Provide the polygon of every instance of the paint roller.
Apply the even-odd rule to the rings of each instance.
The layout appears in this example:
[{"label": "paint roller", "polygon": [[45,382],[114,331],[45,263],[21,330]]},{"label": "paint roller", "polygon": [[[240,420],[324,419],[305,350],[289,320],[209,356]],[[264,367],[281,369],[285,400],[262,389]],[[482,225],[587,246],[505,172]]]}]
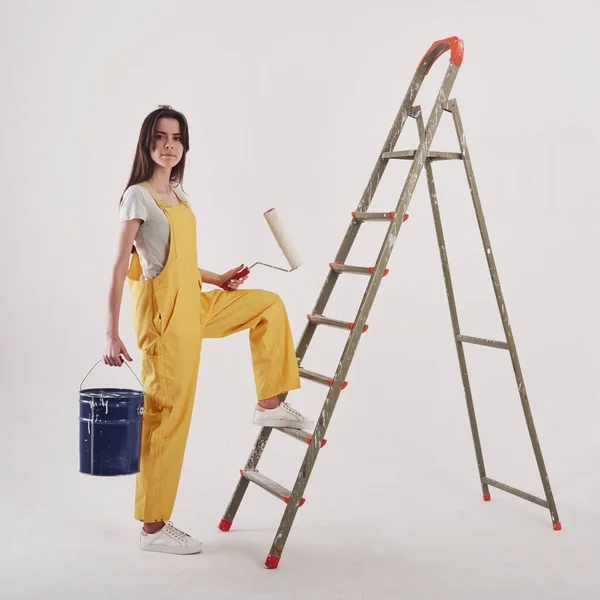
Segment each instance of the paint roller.
[{"label": "paint roller", "polygon": [[[265,212],[264,216],[275,239],[291,268],[287,269],[273,265],[261,262],[256,262],[249,267],[245,267],[234,275],[230,281],[234,279],[238,279],[247,275],[254,266],[260,265],[287,272],[293,271],[303,264],[302,260],[293,245],[286,232],[282,221],[277,213],[275,207]],[[227,290],[227,281],[222,287]]]}]

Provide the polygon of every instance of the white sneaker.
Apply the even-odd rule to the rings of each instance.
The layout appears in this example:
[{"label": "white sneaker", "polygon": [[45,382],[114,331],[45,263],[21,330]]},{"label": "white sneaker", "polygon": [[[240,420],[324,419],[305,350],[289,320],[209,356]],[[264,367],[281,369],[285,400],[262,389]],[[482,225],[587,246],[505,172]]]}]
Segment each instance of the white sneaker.
[{"label": "white sneaker", "polygon": [[202,551],[202,543],[173,526],[171,522],[167,521],[163,527],[155,533],[151,534],[142,529],[140,536],[140,546],[141,550],[182,555],[189,554],[195,554]]},{"label": "white sneaker", "polygon": [[264,409],[261,407],[256,406],[253,421],[255,425],[267,427],[290,428],[312,430],[315,424],[285,402],[281,402],[277,408],[271,409]]}]

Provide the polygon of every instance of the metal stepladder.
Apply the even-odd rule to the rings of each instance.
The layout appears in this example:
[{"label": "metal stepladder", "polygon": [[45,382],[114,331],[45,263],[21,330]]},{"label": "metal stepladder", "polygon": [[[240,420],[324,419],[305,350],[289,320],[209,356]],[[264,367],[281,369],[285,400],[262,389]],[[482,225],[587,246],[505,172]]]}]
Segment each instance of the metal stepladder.
[{"label": "metal stepladder", "polygon": [[[301,377],[330,386],[314,432],[282,428],[278,430],[308,444],[294,487],[290,491],[260,473],[257,466],[273,428],[262,428],[219,526],[222,531],[229,531],[249,483],[254,483],[284,501],[287,505],[265,564],[269,568],[277,568],[298,509],[304,502],[303,494],[319,452],[326,441],[324,437],[341,391],[347,384],[345,379],[361,337],[367,328],[366,321],[382,279],[389,272],[386,267],[401,226],[408,216],[406,212],[421,171],[425,168],[454,335],[484,501],[491,500],[489,486],[494,487],[541,506],[549,510],[555,531],[560,530],[561,526],[531,412],[513,336],[505,305],[456,100],[447,100],[463,59],[463,42],[457,36],[434,42],[419,64],[357,208],[333,263],[299,342],[296,353],[299,366],[318,326],[329,326],[348,329],[349,335],[335,374],[329,377],[299,367]],[[527,426],[545,494],[545,500],[489,478],[486,474],[463,346],[466,342],[509,351]],[[506,340],[498,341],[463,335],[460,331],[456,306],[431,163],[436,160],[462,160],[465,169]],[[341,273],[363,274],[370,277],[354,322],[350,323],[324,317],[323,312]],[[367,212],[384,171],[390,159],[413,160],[395,211],[385,213]],[[374,267],[361,267],[344,264],[360,228],[365,221],[386,221],[390,224]],[[414,102],[423,81],[435,61],[447,50],[451,52],[449,65],[426,126],[420,109]],[[451,112],[461,152],[431,152],[430,147],[444,111]],[[417,150],[395,151],[395,145],[409,116],[416,120],[420,142]]]}]

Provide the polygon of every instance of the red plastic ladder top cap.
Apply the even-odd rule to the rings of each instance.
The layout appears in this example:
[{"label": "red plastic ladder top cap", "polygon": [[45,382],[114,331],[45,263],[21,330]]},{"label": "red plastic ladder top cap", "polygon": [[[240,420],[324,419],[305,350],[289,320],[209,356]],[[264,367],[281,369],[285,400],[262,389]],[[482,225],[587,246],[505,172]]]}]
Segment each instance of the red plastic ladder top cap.
[{"label": "red plastic ladder top cap", "polygon": [[[433,49],[442,44],[447,44],[448,48],[442,52],[442,54],[448,50],[451,51],[450,61],[457,66],[460,67],[462,63],[464,55],[464,46],[463,41],[459,38],[455,36],[447,38],[441,40],[435,41],[427,51],[419,63],[418,68],[420,68],[425,59]],[[428,74],[434,61],[429,66],[425,74]]]}]

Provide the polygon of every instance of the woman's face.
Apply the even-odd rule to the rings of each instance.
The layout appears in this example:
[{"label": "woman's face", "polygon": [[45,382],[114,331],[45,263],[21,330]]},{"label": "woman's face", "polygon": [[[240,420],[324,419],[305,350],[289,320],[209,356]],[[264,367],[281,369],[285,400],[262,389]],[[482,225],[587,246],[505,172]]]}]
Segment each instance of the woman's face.
[{"label": "woman's face", "polygon": [[169,118],[162,118],[157,121],[154,139],[154,150],[151,151],[151,156],[154,162],[160,166],[167,168],[172,168],[176,166],[182,158],[183,152],[183,146],[181,139],[180,125],[177,119]]}]

